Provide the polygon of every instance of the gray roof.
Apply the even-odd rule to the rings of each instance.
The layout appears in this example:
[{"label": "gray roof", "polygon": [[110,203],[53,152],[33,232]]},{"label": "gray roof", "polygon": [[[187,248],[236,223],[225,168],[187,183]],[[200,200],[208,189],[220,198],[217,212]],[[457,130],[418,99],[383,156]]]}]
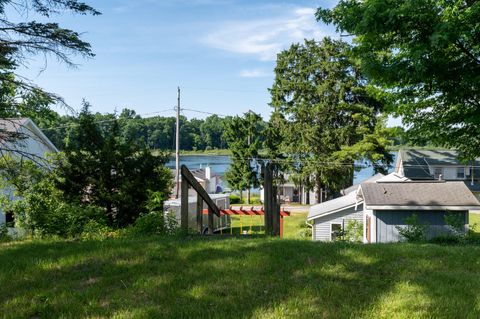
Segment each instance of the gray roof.
[{"label": "gray roof", "polygon": [[0,119],[0,129],[9,132],[16,132],[23,126],[28,122],[28,118],[17,118],[19,119],[11,118],[3,118],[5,119]]},{"label": "gray roof", "polygon": [[456,207],[460,206],[465,208],[475,206],[480,209],[480,203],[467,187],[464,182],[438,182],[395,182],[373,183],[366,183],[361,185],[361,189],[365,204],[368,208],[372,206],[395,206],[399,207],[414,206]]},{"label": "gray roof", "polygon": [[[398,158],[402,160],[404,171],[404,175],[409,178],[417,180],[421,179],[428,180],[432,180],[433,178],[429,171],[429,166],[466,166],[467,164],[460,162],[458,158],[458,152],[451,150],[444,150],[440,149],[436,150],[422,149],[401,149]],[[479,176],[480,171],[479,169],[475,169],[474,175]],[[480,161],[478,158],[475,162],[475,166],[480,166]]]},{"label": "gray roof", "polygon": [[[351,192],[344,196],[339,197],[310,207],[308,215],[306,220],[309,220],[336,212],[355,205],[357,204],[357,200],[357,196],[356,192]],[[361,199],[358,202],[361,203]]]},{"label": "gray roof", "polygon": [[[357,190],[360,184],[359,182],[358,184],[354,184],[351,186],[340,191],[341,194],[344,195],[348,194]],[[376,181],[381,178],[385,176],[385,175],[381,173],[378,173],[363,181],[361,182],[364,183],[371,183]]]}]

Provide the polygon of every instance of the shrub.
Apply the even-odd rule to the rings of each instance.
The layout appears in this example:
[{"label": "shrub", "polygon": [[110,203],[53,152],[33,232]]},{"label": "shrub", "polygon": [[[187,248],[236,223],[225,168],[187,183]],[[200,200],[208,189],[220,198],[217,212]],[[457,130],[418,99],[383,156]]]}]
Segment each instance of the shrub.
[{"label": "shrub", "polygon": [[464,237],[465,235],[465,223],[463,214],[447,213],[444,217],[445,222],[450,228],[454,237]]},{"label": "shrub", "polygon": [[239,196],[232,194],[229,196],[230,202],[230,204],[241,204],[241,200]]},{"label": "shrub", "polygon": [[421,242],[426,240],[426,236],[427,226],[423,224],[421,224],[418,218],[417,214],[413,214],[406,218],[405,217],[405,222],[406,226],[395,226],[398,231],[400,235],[410,242]]},{"label": "shrub", "polygon": [[12,202],[11,207],[14,213],[17,226],[25,229],[33,235],[44,236],[49,236],[72,237],[79,236],[83,231],[84,226],[90,221],[94,220],[101,223],[105,221],[104,213],[102,209],[94,206],[67,202],[63,200],[62,192],[56,189],[52,180],[48,178],[44,179],[31,186],[22,199]]},{"label": "shrub", "polygon": [[95,220],[89,220],[83,227],[83,229],[80,237],[83,239],[90,240],[99,240],[107,238],[112,232],[112,230],[107,226],[103,223],[101,223]]},{"label": "shrub", "polygon": [[178,222],[172,212],[163,213],[159,212],[152,212],[141,216],[136,220],[134,225],[132,229],[133,234],[142,235],[176,235],[179,229],[178,226]]},{"label": "shrub", "polygon": [[359,221],[355,220],[348,220],[345,231],[345,240],[352,242],[361,242],[363,238],[363,223]]},{"label": "shrub", "polygon": [[299,236],[302,238],[308,239],[312,238],[312,227],[308,225],[307,224],[306,222],[302,221],[299,225]]},{"label": "shrub", "polygon": [[0,225],[0,243],[3,242],[7,242],[11,240],[12,238],[9,236],[7,227],[4,223],[3,225]]}]

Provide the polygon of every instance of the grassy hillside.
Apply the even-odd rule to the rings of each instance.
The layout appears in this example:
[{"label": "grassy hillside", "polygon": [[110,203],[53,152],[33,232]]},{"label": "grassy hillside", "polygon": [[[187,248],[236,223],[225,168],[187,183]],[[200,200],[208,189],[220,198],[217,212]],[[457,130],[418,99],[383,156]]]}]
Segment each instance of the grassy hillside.
[{"label": "grassy hillside", "polygon": [[[372,245],[310,242],[305,240],[216,236],[207,238],[193,237],[187,239],[141,238],[123,238],[100,241],[41,241],[0,244],[0,317],[8,318],[264,318],[480,318],[480,246],[452,246],[401,244]],[[298,231],[295,226],[305,217],[298,214],[286,220],[286,237],[293,238]]]},{"label": "grassy hillside", "polygon": [[325,244],[299,240],[255,239],[183,239],[140,238],[108,240],[103,242],[28,242],[2,245],[0,249],[0,309],[3,318],[55,318],[59,317],[96,318],[102,317],[125,318],[318,318],[324,317],[409,318],[479,318],[480,311],[480,247],[397,244],[382,245]]}]

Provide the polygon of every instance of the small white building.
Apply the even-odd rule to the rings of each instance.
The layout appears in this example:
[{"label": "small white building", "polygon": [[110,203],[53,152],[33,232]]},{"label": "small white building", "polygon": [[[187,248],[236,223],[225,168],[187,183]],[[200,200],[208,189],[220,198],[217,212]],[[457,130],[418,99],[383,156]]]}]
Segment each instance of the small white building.
[{"label": "small white building", "polygon": [[374,178],[363,183],[354,190],[341,197],[311,207],[307,219],[313,222],[312,235],[313,240],[329,241],[334,240],[339,231],[345,230],[349,222],[354,220],[362,224],[364,243],[375,243],[394,242],[402,240],[397,228],[406,226],[406,219],[413,214],[417,215],[419,222],[427,226],[427,239],[451,232],[450,226],[446,224],[445,218],[446,214],[455,214],[462,218],[465,232],[468,227],[468,211],[480,209],[480,203],[463,182],[429,181],[412,181],[395,173],[393,173],[381,178]]},{"label": "small white building", "polygon": [[[0,140],[0,148],[2,151],[2,156],[10,155],[12,158],[23,159],[29,159],[39,163],[43,162],[49,153],[57,153],[58,150],[55,146],[35,124],[31,119],[25,118],[18,119],[0,119],[0,131],[6,132],[8,134],[14,134],[18,136],[18,139],[12,140]],[[0,209],[0,225],[13,221],[11,214],[5,214]],[[10,198],[13,199],[13,189],[3,189],[2,192],[9,194]]]}]

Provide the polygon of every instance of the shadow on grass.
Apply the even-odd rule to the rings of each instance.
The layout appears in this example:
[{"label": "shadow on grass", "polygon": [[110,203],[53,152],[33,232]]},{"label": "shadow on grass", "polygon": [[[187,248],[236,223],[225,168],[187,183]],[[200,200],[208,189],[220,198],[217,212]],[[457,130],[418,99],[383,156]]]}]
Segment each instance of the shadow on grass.
[{"label": "shadow on grass", "polygon": [[0,247],[0,287],[2,316],[7,318],[30,317],[112,317],[215,318],[346,317],[389,317],[394,313],[400,316],[433,317],[478,317],[480,313],[478,302],[480,282],[480,249],[476,247],[444,247],[432,245],[383,245],[323,244],[305,241],[295,241],[259,238],[211,238],[191,237],[184,239],[144,238],[108,240],[103,242],[34,242]]}]

